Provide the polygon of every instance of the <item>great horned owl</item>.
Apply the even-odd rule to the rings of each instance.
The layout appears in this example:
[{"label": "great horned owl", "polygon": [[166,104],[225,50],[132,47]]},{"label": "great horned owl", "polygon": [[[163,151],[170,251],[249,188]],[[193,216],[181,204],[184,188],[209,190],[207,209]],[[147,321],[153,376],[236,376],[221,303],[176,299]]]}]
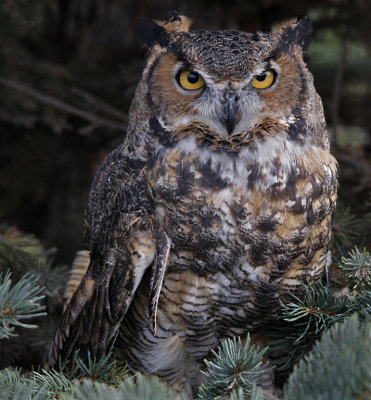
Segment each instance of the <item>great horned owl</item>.
[{"label": "great horned owl", "polygon": [[112,350],[134,370],[157,375],[178,387],[185,397],[192,398],[200,382],[200,371],[203,361],[223,338],[257,332],[276,318],[281,302],[286,301],[289,293],[301,294],[302,284],[320,280],[330,263],[330,217],[336,201],[337,179],[337,163],[330,153],[321,100],[315,90],[312,77],[303,60],[303,52],[310,43],[311,25],[308,18],[277,25],[269,32],[246,33],[237,31],[189,31],[189,19],[172,12],[165,21],[142,21],[139,25],[140,36],[149,49],[147,61],[130,110],[128,131],[123,144],[111,153],[99,169],[91,190],[87,209],[84,248],[74,265],[89,266],[64,313],[49,354],[50,365],[54,365],[59,355],[69,359],[78,348],[82,357],[89,351],[96,357]]}]

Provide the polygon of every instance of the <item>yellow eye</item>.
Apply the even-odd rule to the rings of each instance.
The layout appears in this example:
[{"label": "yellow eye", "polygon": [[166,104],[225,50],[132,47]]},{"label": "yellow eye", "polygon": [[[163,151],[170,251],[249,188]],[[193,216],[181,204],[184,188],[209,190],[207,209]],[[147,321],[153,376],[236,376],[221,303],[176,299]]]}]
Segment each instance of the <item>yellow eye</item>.
[{"label": "yellow eye", "polygon": [[257,75],[251,80],[251,84],[254,88],[261,89],[265,89],[269,87],[274,83],[275,79],[275,74],[273,70],[269,70],[259,75]]},{"label": "yellow eye", "polygon": [[196,90],[204,86],[205,82],[201,75],[193,71],[189,70],[183,70],[178,73],[177,78],[178,82],[183,89],[188,90]]}]

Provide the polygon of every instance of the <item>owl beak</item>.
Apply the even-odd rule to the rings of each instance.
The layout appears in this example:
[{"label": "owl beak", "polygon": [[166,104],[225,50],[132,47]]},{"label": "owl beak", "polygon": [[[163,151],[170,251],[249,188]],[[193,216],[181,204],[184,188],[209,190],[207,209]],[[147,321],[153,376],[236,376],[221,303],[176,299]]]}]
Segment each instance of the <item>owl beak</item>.
[{"label": "owl beak", "polygon": [[238,98],[234,92],[227,92],[225,96],[225,100],[223,104],[223,121],[221,121],[225,124],[228,134],[232,133],[236,125],[237,105]]}]

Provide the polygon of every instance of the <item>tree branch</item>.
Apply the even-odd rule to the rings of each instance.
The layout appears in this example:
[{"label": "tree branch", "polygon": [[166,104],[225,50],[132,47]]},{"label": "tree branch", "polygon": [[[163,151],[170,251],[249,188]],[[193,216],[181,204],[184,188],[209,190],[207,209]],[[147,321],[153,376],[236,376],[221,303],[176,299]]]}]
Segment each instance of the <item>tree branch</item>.
[{"label": "tree branch", "polygon": [[40,102],[54,107],[73,115],[75,115],[85,120],[90,122],[90,125],[97,126],[103,126],[108,127],[114,130],[124,131],[127,127],[126,123],[121,122],[121,123],[112,121],[108,119],[101,117],[87,111],[78,108],[60,100],[53,97],[49,95],[44,94],[28,86],[10,79],[5,78],[0,76],[0,84],[7,87],[28,95],[32,97]]},{"label": "tree branch", "polygon": [[104,102],[100,99],[93,95],[80,88],[76,87],[71,88],[72,93],[73,93],[84,99],[87,103],[107,113],[108,114],[110,114],[119,120],[125,123],[127,123],[127,114],[124,113],[120,111],[108,104]]}]

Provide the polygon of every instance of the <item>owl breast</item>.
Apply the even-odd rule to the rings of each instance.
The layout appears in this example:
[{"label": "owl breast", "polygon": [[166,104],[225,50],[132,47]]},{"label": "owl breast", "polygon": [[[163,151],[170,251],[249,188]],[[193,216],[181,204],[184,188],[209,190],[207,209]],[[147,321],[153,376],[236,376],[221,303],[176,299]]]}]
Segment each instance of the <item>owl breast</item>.
[{"label": "owl breast", "polygon": [[[195,297],[207,296],[211,308],[218,311],[211,317],[220,319],[217,325],[222,329],[240,326],[250,330],[266,323],[268,317],[274,319],[276,310],[289,291],[294,292],[302,289],[301,283],[314,281],[320,278],[328,261],[330,233],[330,214],[335,204],[336,176],[336,164],[325,151],[302,146],[281,148],[276,137],[271,143],[265,141],[263,145],[238,154],[216,153],[208,149],[190,145],[190,140],[158,154],[162,154],[150,171],[156,202],[157,215],[164,229],[172,240],[173,248],[168,269],[169,274],[189,270],[197,276],[206,279],[207,295],[203,291]],[[195,313],[201,319],[205,317],[205,312]],[[163,290],[166,296],[166,283]]]},{"label": "owl breast", "polygon": [[[301,282],[311,282],[320,279],[328,262],[330,233],[330,214],[334,206],[336,187],[336,163],[324,149],[302,146],[282,147],[276,137],[272,144],[266,143],[269,149],[259,145],[245,153],[225,155],[185,143],[161,150],[155,155],[156,160],[147,166],[159,224],[171,239],[172,247],[158,305],[156,336],[152,336],[152,324],[149,318],[143,318],[148,309],[147,283],[142,284],[120,330],[118,345],[123,358],[133,370],[141,370],[163,376],[171,383],[185,375],[197,386],[201,378],[199,372],[202,361],[222,338],[255,331],[277,317],[281,301],[285,301],[289,293],[296,293],[302,289]],[[146,354],[145,360],[139,354]]]}]

